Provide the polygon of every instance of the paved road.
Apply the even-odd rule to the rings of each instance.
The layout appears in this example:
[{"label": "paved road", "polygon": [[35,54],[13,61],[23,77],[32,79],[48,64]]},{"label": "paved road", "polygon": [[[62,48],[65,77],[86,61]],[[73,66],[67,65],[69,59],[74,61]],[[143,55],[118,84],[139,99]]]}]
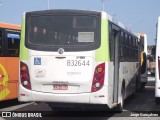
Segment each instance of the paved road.
[{"label": "paved road", "polygon": [[[44,117],[52,116],[57,117],[58,120],[65,119],[61,117],[67,117],[67,119],[69,119],[69,115],[70,117],[71,115],[73,120],[75,116],[77,120],[78,119],[82,119],[82,118],[83,117],[87,117],[89,119],[94,119],[92,118],[99,120],[104,120],[108,119],[113,120],[111,119],[121,120],[126,119],[124,120],[137,119],[137,117],[139,117],[138,119],[142,120],[149,119],[160,120],[160,116],[152,118],[148,118],[148,116],[146,115],[156,116],[160,110],[160,105],[156,105],[154,96],[155,94],[154,87],[154,83],[155,79],[153,77],[149,77],[149,81],[145,89],[142,90],[136,93],[125,100],[124,112],[120,113],[115,113],[111,111],[105,112],[95,112],[97,111],[91,112],[53,112],[52,110],[47,104],[43,103],[38,104],[32,103],[28,103],[22,104],[18,103],[18,105],[13,105],[12,107],[6,106],[8,107],[3,106],[3,107],[0,111],[12,111],[20,113],[24,113],[27,111],[33,113],[37,112],[41,114]],[[12,118],[6,118],[5,119],[9,120]],[[136,117],[129,117],[131,116],[138,116]],[[145,116],[147,118],[145,118],[141,116]],[[78,118],[76,117],[82,117],[81,118]],[[17,118],[14,119],[17,120]]]}]

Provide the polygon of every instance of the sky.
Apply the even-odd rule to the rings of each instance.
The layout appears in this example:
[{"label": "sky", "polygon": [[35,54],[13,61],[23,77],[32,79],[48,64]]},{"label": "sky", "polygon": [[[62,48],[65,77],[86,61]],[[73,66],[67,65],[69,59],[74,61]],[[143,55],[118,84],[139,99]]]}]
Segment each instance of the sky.
[{"label": "sky", "polygon": [[[147,34],[148,39],[148,43],[149,45],[153,45],[155,44],[156,32],[156,25],[158,18],[159,15],[160,17],[160,0],[105,0],[104,9],[105,13],[106,12],[131,29],[134,33],[143,33]],[[15,24],[21,24],[22,16],[24,12],[33,11],[44,10],[48,9],[48,0],[0,0],[0,22],[3,22]],[[102,0],[49,0],[49,9],[82,9],[93,10],[102,11],[103,7],[102,6]]]}]

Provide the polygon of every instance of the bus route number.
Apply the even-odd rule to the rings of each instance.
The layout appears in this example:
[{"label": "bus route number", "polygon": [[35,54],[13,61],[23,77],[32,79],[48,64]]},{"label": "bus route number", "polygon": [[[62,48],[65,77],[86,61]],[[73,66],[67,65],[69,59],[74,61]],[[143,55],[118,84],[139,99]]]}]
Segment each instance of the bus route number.
[{"label": "bus route number", "polygon": [[67,60],[67,66],[90,66],[90,63],[88,59],[88,61],[84,60]]}]

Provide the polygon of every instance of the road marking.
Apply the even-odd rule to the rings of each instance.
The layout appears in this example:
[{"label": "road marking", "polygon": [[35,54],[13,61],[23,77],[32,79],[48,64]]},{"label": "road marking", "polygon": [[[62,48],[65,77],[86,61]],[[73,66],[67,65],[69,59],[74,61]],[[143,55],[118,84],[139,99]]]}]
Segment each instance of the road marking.
[{"label": "road marking", "polygon": [[4,118],[0,117],[0,120],[6,120]]},{"label": "road marking", "polygon": [[29,102],[31,103],[27,103],[13,106],[1,109],[0,110],[1,111],[13,111],[20,108],[33,104],[35,103],[33,102]]}]

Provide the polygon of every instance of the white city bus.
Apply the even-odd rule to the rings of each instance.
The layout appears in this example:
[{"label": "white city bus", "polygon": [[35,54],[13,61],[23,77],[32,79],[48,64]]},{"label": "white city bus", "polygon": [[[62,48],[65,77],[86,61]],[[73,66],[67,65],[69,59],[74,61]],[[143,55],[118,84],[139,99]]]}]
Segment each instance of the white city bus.
[{"label": "white city bus", "polygon": [[155,60],[156,58],[156,63],[155,70],[156,68],[155,73],[155,100],[157,104],[160,104],[160,51],[159,53],[160,49],[160,17],[158,17],[158,22],[156,28],[157,26],[157,30],[156,33],[157,31],[156,40],[156,53]]},{"label": "white city bus", "polygon": [[82,10],[48,10],[44,11],[40,11],[28,12],[24,14],[22,25],[22,29],[20,49],[20,61],[19,96],[19,101],[27,101],[44,102],[48,103],[53,109],[55,105],[69,104],[96,105],[112,108],[117,106],[118,110],[123,110],[124,99],[136,91],[137,87],[140,83],[139,79],[139,64],[138,37],[130,32],[124,25],[114,19],[106,13],[102,12]]},{"label": "white city bus", "polygon": [[145,88],[146,83],[147,85],[148,77],[148,72],[147,67],[148,69],[147,60],[147,35],[145,34],[139,34],[137,35],[140,40],[140,45],[139,43],[140,47],[140,55],[141,53],[140,58],[140,65],[141,63],[140,68],[140,76],[141,84],[141,88]]}]

